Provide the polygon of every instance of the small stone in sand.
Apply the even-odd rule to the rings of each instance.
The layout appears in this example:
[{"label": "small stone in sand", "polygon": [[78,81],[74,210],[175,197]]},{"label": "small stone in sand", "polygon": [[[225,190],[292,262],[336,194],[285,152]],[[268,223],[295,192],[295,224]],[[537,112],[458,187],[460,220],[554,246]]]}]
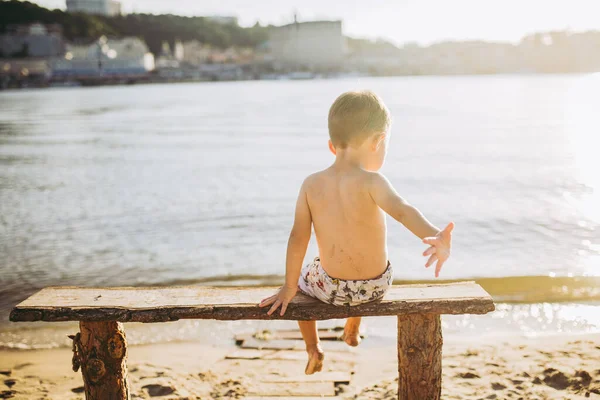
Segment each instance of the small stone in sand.
[{"label": "small stone in sand", "polygon": [[466,373],[461,373],[457,374],[457,377],[465,379],[471,379],[480,378],[480,376],[474,373],[470,372],[464,372]]},{"label": "small stone in sand", "polygon": [[4,379],[4,384],[10,388],[16,384],[16,379],[6,379],[5,381]]},{"label": "small stone in sand", "polygon": [[502,390],[506,389],[506,386],[500,383],[494,382],[491,385],[493,390]]},{"label": "small stone in sand", "polygon": [[591,383],[592,379],[591,375],[586,371],[585,370],[581,370],[576,372],[575,376],[581,379],[581,383],[585,386],[587,386]]},{"label": "small stone in sand", "polygon": [[562,390],[566,389],[570,384],[569,378],[563,373],[553,368],[549,368],[544,371],[545,378],[544,376],[543,382],[547,385],[555,389]]},{"label": "small stone in sand", "polygon": [[165,396],[171,394],[175,392],[175,389],[170,386],[166,386],[158,384],[147,384],[149,385],[144,385],[143,388],[148,390],[148,394],[153,397],[158,396]]},{"label": "small stone in sand", "polygon": [[70,390],[74,393],[81,393],[85,391],[84,386],[78,386],[80,387],[73,388]]},{"label": "small stone in sand", "polygon": [[13,398],[15,397],[16,391],[14,390],[5,390],[1,392],[0,393],[0,399],[8,399]]}]

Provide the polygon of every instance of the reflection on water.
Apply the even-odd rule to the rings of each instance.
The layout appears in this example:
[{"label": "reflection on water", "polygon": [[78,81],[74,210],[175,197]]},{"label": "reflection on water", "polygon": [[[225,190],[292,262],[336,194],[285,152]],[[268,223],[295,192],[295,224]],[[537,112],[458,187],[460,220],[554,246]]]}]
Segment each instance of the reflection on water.
[{"label": "reflection on water", "polygon": [[[598,137],[600,124],[600,116],[598,112],[598,104],[600,104],[600,73],[584,76],[574,82],[568,96],[568,105],[566,109],[568,142],[573,155],[575,163],[574,168],[576,177],[587,189],[581,197],[567,192],[565,196],[572,205],[582,210],[588,220],[600,221],[600,156],[598,148],[599,141]],[[600,243],[594,243],[586,239],[584,244],[589,247],[591,251],[582,250],[589,254],[598,254],[600,249]],[[599,260],[596,256],[595,261],[590,267],[596,266],[593,270],[590,268],[590,273],[598,273]],[[585,219],[582,223],[586,223]]]}]

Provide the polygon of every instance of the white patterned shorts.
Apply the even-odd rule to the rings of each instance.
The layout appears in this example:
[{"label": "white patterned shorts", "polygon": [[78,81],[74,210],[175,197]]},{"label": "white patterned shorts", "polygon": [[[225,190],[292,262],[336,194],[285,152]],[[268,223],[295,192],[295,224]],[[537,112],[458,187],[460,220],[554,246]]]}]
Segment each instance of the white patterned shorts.
[{"label": "white patterned shorts", "polygon": [[345,280],[330,277],[321,266],[320,257],[315,257],[313,262],[306,264],[302,269],[298,284],[299,290],[305,294],[326,303],[338,306],[353,306],[381,299],[392,284],[393,278],[393,272],[389,260],[386,269],[380,276],[367,280]]}]

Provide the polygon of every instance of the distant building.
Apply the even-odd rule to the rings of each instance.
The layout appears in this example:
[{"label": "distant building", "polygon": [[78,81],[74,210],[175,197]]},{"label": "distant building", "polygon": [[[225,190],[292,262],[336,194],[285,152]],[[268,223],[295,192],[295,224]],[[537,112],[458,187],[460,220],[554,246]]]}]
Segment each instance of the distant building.
[{"label": "distant building", "polygon": [[129,37],[121,39],[109,39],[103,37],[88,45],[68,45],[65,57],[54,59],[52,67],[54,77],[68,78],[73,77],[96,77],[117,76],[121,77],[144,76],[154,69],[154,57],[144,42],[137,37]]},{"label": "distant building", "polygon": [[335,69],[341,66],[345,53],[345,41],[342,31],[342,21],[313,21],[311,22],[296,22],[282,26],[270,28],[268,45],[274,61],[292,67],[305,67],[315,69]]},{"label": "distant building", "polygon": [[207,63],[211,55],[212,51],[210,47],[202,44],[202,43],[196,40],[185,42],[182,44],[183,50],[183,56],[182,60],[193,65],[198,65],[202,64]]},{"label": "distant building", "polygon": [[184,48],[182,43],[180,40],[176,40],[174,44],[173,51],[173,57],[175,60],[182,61],[184,57]]},{"label": "distant building", "polygon": [[398,70],[405,62],[401,56],[401,50],[391,43],[381,40],[375,41],[364,39],[349,39],[349,50],[345,62],[345,67],[358,71],[367,71],[374,74],[385,73],[391,70]]},{"label": "distant building", "polygon": [[32,24],[16,25],[8,25],[6,34],[0,35],[0,58],[27,58],[32,57],[37,58],[62,56],[65,51],[65,46],[60,25],[46,25],[37,23]]},{"label": "distant building", "polygon": [[66,0],[67,10],[69,12],[79,12],[89,14],[107,15],[112,16],[121,14],[121,3],[113,0]]},{"label": "distant building", "polygon": [[10,81],[26,81],[32,83],[40,83],[47,82],[51,75],[51,69],[47,60],[42,58],[27,58],[23,59],[0,59],[0,88]]}]

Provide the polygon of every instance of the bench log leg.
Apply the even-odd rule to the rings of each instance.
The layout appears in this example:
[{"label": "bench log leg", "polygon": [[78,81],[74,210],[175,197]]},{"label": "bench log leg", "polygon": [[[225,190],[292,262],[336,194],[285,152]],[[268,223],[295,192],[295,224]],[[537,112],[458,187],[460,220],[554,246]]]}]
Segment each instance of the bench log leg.
[{"label": "bench log leg", "polygon": [[440,314],[409,314],[398,316],[398,361],[399,377],[398,400],[439,400],[441,396],[442,360],[442,347],[443,343]]},{"label": "bench log leg", "polygon": [[73,361],[75,370],[76,362],[81,368],[84,382],[85,396],[86,400],[129,400],[130,397],[126,363],[126,345],[125,334],[122,323],[116,321],[98,322],[88,322],[80,321],[80,333],[74,338],[75,346],[77,350]]}]

